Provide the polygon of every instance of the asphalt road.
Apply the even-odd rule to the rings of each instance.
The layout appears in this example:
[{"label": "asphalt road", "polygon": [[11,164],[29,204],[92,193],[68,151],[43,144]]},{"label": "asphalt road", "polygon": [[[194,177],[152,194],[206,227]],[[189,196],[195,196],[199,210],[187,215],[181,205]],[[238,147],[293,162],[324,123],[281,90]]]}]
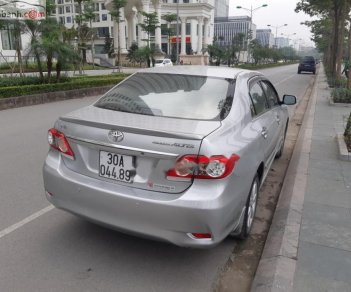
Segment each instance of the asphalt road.
[{"label": "asphalt road", "polygon": [[[79,99],[8,110],[0,112],[0,291],[134,291],[211,291],[221,269],[231,255],[236,243],[234,239],[228,239],[214,249],[206,250],[199,250],[179,248],[165,243],[155,242],[126,235],[97,226],[59,210],[51,208],[44,195],[41,168],[48,149],[45,135],[58,116],[93,102],[96,98]],[[289,93],[301,97],[305,92],[312,76],[307,74],[297,75],[297,64],[284,67],[262,70],[276,86],[280,94]]]}]

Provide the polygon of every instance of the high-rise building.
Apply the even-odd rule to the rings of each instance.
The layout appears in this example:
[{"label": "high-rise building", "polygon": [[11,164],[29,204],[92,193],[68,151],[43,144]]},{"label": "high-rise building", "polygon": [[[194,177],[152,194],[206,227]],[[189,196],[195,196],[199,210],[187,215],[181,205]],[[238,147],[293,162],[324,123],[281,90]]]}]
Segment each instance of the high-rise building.
[{"label": "high-rise building", "polygon": [[215,14],[214,16],[215,18],[220,17],[228,17],[229,13],[229,0],[216,0],[215,3]]},{"label": "high-rise building", "polygon": [[225,46],[231,45],[233,39],[236,35],[241,34],[245,35],[246,40],[251,30],[252,39],[256,39],[256,25],[251,22],[251,18],[247,16],[237,16],[235,17],[221,17],[215,18],[214,31],[214,37],[216,37],[218,44]]},{"label": "high-rise building", "polygon": [[267,47],[273,47],[274,45],[274,36],[271,30],[272,29],[257,29],[256,32],[256,38],[262,46]]},{"label": "high-rise building", "polygon": [[289,39],[285,37],[279,37],[275,38],[275,46],[278,48],[288,47],[289,45]]}]

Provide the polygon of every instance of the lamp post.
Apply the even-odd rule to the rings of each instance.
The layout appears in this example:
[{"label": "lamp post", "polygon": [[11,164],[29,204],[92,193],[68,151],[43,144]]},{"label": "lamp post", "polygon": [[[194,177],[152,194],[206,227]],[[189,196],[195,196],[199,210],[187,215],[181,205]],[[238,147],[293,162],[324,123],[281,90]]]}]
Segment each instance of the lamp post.
[{"label": "lamp post", "polygon": [[271,27],[276,29],[275,40],[275,46],[277,49],[277,41],[278,29],[288,25],[289,24],[286,24],[275,26],[268,24],[267,26]]},{"label": "lamp post", "polygon": [[[266,4],[264,4],[254,8],[253,9],[252,4],[250,8],[246,8],[241,6],[236,6],[237,9],[242,9],[250,12],[250,24],[249,31],[252,32],[253,15],[254,14],[252,13],[261,8],[269,6]],[[249,50],[250,41],[248,37],[247,44],[247,48],[248,54],[247,59],[248,63],[251,58],[250,57],[250,48]]]},{"label": "lamp post", "polygon": [[288,44],[289,46],[290,44],[289,40],[290,41],[291,40],[290,37],[294,35],[296,35],[296,33],[289,34],[285,34],[281,33],[281,35],[287,38],[288,40],[289,43]]}]

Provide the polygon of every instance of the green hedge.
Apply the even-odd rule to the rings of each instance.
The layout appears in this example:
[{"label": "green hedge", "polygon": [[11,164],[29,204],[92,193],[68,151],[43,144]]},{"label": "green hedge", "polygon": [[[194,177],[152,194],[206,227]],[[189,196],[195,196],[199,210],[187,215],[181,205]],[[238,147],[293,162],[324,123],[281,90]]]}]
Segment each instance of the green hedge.
[{"label": "green hedge", "polygon": [[346,128],[344,134],[346,144],[349,152],[351,152],[351,113],[350,113],[347,123]]},{"label": "green hedge", "polygon": [[21,96],[59,91],[63,91],[77,89],[96,87],[111,85],[115,85],[124,80],[125,76],[119,76],[99,76],[94,78],[90,77],[71,78],[69,82],[60,83],[42,84],[37,84],[17,86],[0,87],[0,98],[4,98]]},{"label": "green hedge", "polygon": [[332,98],[335,103],[351,103],[351,90],[350,90],[346,88],[335,88],[334,90],[333,88],[331,95],[332,93]]}]

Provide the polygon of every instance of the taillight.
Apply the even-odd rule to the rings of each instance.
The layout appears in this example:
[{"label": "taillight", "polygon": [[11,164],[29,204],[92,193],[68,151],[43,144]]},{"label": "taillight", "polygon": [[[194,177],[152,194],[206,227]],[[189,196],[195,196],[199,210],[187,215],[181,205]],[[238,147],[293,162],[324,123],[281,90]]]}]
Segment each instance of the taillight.
[{"label": "taillight", "polygon": [[192,233],[189,235],[196,239],[211,239],[212,237],[213,236],[209,233]]},{"label": "taillight", "polygon": [[74,154],[71,148],[67,139],[63,133],[53,128],[48,131],[48,142],[51,147],[59,151],[66,156],[72,159],[74,159]]},{"label": "taillight", "polygon": [[229,175],[233,171],[235,164],[240,158],[238,155],[233,154],[230,158],[228,158],[222,155],[218,155],[209,157],[201,155],[200,156],[194,155],[186,155],[181,157],[177,160],[174,168],[167,171],[167,179],[172,180],[181,180],[186,181],[190,180],[194,178],[201,179],[221,179]]}]

